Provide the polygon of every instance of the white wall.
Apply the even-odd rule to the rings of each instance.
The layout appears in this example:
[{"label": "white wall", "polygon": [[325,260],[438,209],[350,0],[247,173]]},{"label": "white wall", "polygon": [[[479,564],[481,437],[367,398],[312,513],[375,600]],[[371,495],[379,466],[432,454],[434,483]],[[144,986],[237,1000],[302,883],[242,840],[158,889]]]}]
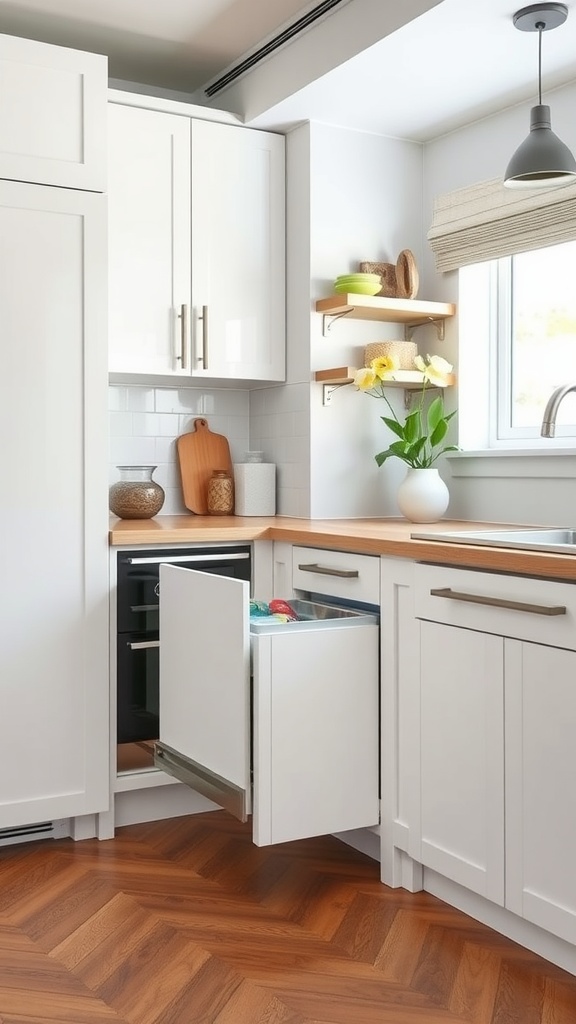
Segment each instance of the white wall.
[{"label": "white wall", "polygon": [[[558,457],[551,451],[538,457],[523,455],[451,460],[441,471],[448,483],[451,496],[449,514],[453,517],[551,525],[571,525],[576,507],[576,457]],[[422,211],[424,240],[431,222],[434,196],[481,181],[502,176],[512,154],[529,132],[529,104],[523,104],[474,123],[424,146]],[[552,129],[576,154],[576,123],[573,116],[576,103],[576,82],[545,95],[543,100],[551,106]],[[422,293],[433,299],[458,302],[458,273],[438,274],[435,270],[432,251],[425,242],[421,264]],[[447,324],[447,337],[442,354],[458,365],[459,353],[466,344],[466,338],[458,336],[458,317]],[[447,393],[447,408],[459,402],[457,388]]]},{"label": "white wall", "polygon": [[[422,252],[422,147],[417,144],[314,123],[310,127],[310,305],[313,309],[316,299],[332,294],[335,276],[358,269],[359,260],[382,260],[395,263],[401,249],[410,248],[420,263]],[[322,385],[312,384],[310,400],[310,513],[313,517],[398,516],[395,494],[405,469],[394,459],[379,470],[373,458],[391,439],[379,416],[388,414],[383,402],[357,392],[352,385],[336,391],[329,406],[322,405]],[[364,346],[369,342],[404,337],[398,325],[338,319],[323,337],[321,316],[313,310],[309,321],[311,371],[344,365],[363,366]],[[394,404],[403,402],[403,392],[392,390],[389,397]]]}]

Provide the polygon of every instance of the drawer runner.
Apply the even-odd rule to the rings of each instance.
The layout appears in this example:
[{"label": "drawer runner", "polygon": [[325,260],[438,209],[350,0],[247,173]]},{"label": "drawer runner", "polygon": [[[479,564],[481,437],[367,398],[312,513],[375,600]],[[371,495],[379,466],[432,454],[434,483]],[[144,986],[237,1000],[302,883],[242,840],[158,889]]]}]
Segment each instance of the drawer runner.
[{"label": "drawer runner", "polygon": [[164,743],[156,742],[154,750],[154,765],[182,782],[228,811],[242,822],[246,822],[248,817],[247,808],[246,791],[189,758],[182,755]]}]

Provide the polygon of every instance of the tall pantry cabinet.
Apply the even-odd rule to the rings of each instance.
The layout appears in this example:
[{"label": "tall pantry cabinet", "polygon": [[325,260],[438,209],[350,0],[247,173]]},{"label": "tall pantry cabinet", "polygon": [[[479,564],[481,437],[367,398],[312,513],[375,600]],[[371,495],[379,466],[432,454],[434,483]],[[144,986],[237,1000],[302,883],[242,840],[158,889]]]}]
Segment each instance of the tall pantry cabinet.
[{"label": "tall pantry cabinet", "polygon": [[106,211],[105,187],[107,72],[105,57],[0,35],[0,328],[0,435],[2,439],[2,615],[0,619],[0,727],[3,770],[0,777],[0,838],[15,829],[23,836],[38,825],[95,814],[108,806],[107,478]]}]

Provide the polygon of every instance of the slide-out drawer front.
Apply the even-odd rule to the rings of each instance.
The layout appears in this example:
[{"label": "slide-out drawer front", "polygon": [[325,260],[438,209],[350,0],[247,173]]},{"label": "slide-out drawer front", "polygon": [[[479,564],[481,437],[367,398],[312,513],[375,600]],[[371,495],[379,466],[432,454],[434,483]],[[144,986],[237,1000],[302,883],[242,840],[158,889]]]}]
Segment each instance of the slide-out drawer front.
[{"label": "slide-out drawer front", "polygon": [[293,546],[292,588],[344,599],[376,605],[380,605],[380,557],[309,547]]},{"label": "slide-out drawer front", "polygon": [[525,577],[519,577],[447,567],[419,564],[415,568],[415,617],[515,638],[576,650],[576,584]]}]

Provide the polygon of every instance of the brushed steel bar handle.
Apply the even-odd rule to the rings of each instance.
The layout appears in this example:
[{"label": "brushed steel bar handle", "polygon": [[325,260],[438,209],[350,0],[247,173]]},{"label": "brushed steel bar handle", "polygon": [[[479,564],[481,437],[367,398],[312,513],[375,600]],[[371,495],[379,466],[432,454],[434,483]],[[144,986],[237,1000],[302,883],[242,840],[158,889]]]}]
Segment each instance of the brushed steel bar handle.
[{"label": "brushed steel bar handle", "polygon": [[176,355],[176,361],[180,363],[182,369],[187,369],[187,354],[189,327],[188,308],[187,304],[181,304],[178,318],[180,321],[180,346],[179,351]]},{"label": "brushed steel bar handle", "polygon": [[183,370],[187,368],[187,359],[189,330],[189,312],[187,304],[182,304],[180,316],[181,322],[181,365]]},{"label": "brushed steel bar handle", "polygon": [[550,606],[519,602],[487,596],[476,595],[455,591],[449,588],[430,589],[430,595],[437,597],[512,610],[516,610],[528,613],[551,616],[564,615],[568,612],[566,606]]},{"label": "brushed steel bar handle", "polygon": [[160,640],[154,641],[130,642],[126,645],[132,650],[140,650],[156,648],[160,648]]},{"label": "brushed steel bar handle", "polygon": [[338,569],[320,565],[316,563],[314,564],[299,564],[297,569],[318,574],[343,578],[359,578],[359,570],[352,570]]},{"label": "brushed steel bar handle", "polygon": [[222,561],[241,560],[247,560],[250,556],[248,552],[233,552],[227,553],[201,554],[165,557],[160,556],[148,557],[129,557],[121,560],[124,564],[137,565],[144,565],[151,564],[155,565],[166,564],[195,563],[199,562],[206,563],[213,563]]},{"label": "brushed steel bar handle", "polygon": [[200,314],[197,319],[202,321],[202,352],[197,358],[197,362],[202,364],[204,370],[208,369],[208,306],[203,304],[201,316]]}]

